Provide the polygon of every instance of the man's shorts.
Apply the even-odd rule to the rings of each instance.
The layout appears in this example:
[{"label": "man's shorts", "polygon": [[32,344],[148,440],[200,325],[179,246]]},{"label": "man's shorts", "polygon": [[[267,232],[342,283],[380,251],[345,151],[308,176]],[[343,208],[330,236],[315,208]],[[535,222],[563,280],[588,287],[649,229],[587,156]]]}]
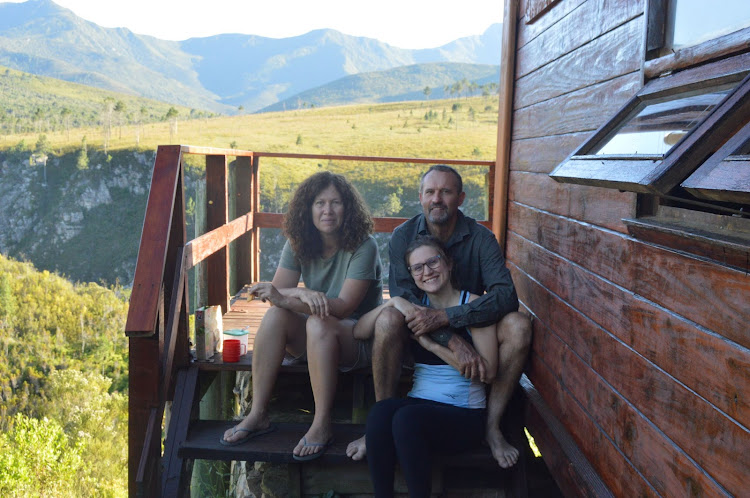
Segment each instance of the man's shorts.
[{"label": "man's shorts", "polygon": [[[359,369],[370,367],[372,364],[372,349],[373,339],[371,338],[367,340],[356,340],[358,349],[357,358],[353,365],[349,366],[339,366],[339,372],[348,372]],[[287,353],[282,363],[284,366],[300,364],[307,362],[307,355],[306,352],[296,358]]]}]

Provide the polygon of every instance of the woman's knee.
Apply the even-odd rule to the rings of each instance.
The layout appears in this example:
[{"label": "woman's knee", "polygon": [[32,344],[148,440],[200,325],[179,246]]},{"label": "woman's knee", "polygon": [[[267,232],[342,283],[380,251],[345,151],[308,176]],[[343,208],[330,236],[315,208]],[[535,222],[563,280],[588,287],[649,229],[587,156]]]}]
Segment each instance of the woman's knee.
[{"label": "woman's knee", "polygon": [[258,336],[285,334],[293,324],[296,317],[293,312],[279,307],[272,307],[267,310],[262,319],[257,332]]},{"label": "woman's knee", "polygon": [[309,340],[318,341],[322,341],[336,339],[339,328],[337,327],[338,323],[334,323],[335,318],[329,317],[323,318],[313,315],[306,320],[306,332]]}]

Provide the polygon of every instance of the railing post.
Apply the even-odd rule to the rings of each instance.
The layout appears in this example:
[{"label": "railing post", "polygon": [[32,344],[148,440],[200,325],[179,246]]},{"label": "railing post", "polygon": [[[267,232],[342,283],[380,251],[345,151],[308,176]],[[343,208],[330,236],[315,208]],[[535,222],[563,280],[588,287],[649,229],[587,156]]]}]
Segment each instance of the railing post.
[{"label": "railing post", "polygon": [[[248,157],[237,157],[235,163],[235,187],[234,191],[235,205],[235,216],[241,216],[253,210],[254,180],[252,158]],[[234,259],[233,264],[235,279],[238,288],[231,289],[231,295],[235,294],[246,284],[253,282],[253,244],[252,233],[247,233],[236,240],[234,246]]]},{"label": "railing post", "polygon": [[[251,263],[252,277],[251,281],[256,282],[260,281],[260,230],[254,221],[253,226],[251,240],[251,251],[252,259]],[[252,192],[251,209],[254,214],[260,212],[260,184],[259,180],[260,156],[253,156],[252,163]]]},{"label": "railing post", "polygon": [[[228,220],[228,211],[227,192],[228,188],[227,169],[227,157],[223,155],[207,155],[206,160],[206,194],[207,204],[206,208],[207,230],[213,230],[226,224]],[[223,313],[229,311],[229,252],[227,247],[221,249],[207,259],[208,288],[207,305],[220,305]]]}]

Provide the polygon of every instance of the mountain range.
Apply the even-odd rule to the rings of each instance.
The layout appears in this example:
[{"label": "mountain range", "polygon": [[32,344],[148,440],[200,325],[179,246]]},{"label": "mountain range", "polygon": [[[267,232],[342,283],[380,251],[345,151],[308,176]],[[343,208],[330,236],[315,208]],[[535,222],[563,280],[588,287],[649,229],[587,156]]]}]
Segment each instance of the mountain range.
[{"label": "mountain range", "polygon": [[[338,91],[358,87],[351,101],[362,102],[362,94],[378,95],[373,101],[391,101],[418,94],[427,84],[439,89],[463,78],[479,83],[494,80],[500,58],[502,24],[493,24],[483,34],[462,38],[433,49],[401,49],[371,38],[351,36],[331,29],[315,30],[299,36],[278,39],[245,34],[226,34],[180,41],[168,41],[134,33],[126,28],[104,28],[81,18],[50,0],[29,0],[23,3],[0,3],[0,65],[27,72],[200,109],[229,114],[236,113],[240,107],[249,112],[285,106],[284,101],[316,101],[308,92],[315,90],[319,104],[346,103],[349,97],[330,97]],[[383,86],[372,83],[383,76]],[[363,73],[379,73],[366,77]]]}]

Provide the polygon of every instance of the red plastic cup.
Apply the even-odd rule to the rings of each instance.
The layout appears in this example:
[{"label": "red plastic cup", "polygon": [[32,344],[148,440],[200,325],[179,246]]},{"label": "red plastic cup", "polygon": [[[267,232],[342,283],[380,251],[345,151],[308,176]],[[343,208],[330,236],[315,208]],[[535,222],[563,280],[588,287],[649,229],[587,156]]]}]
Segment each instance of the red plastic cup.
[{"label": "red plastic cup", "polygon": [[241,350],[240,349],[240,340],[234,339],[228,339],[223,341],[223,362],[227,363],[230,362],[238,362]]}]

